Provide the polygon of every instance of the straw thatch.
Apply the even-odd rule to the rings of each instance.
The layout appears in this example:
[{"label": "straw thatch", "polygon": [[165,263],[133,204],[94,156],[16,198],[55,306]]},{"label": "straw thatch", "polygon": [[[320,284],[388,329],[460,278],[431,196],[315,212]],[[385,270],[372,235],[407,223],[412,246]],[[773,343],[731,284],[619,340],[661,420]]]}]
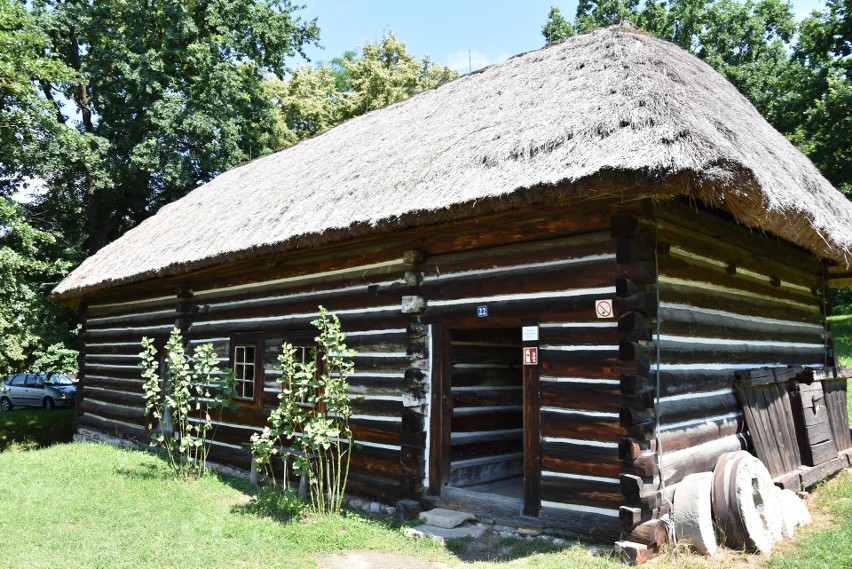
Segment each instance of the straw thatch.
[{"label": "straw thatch", "polygon": [[371,232],[427,223],[548,200],[568,201],[608,193],[662,198],[683,195],[728,208],[742,224],[770,232],[805,247],[817,255],[847,264],[852,250],[852,205],[819,174],[810,161],[768,124],[742,95],[712,68],[676,46],[630,30],[614,27],[583,34],[539,51],[527,53],[386,108],[349,121],[320,136],[228,171],[172,204],[90,258],[54,289],[55,298],[75,298],[106,287],[184,272],[238,258],[329,242]]}]

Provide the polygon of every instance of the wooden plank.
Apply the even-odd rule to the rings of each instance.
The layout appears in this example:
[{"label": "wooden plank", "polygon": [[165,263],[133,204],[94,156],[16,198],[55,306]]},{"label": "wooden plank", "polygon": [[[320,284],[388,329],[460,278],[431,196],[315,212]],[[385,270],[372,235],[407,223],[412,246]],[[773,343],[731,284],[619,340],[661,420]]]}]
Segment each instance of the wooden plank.
[{"label": "wooden plank", "polygon": [[756,455],[766,466],[772,476],[777,476],[787,472],[781,463],[775,437],[774,429],[768,416],[768,407],[763,390],[760,386],[754,387],[745,387],[737,384],[737,392],[740,396],[745,419],[755,448]]},{"label": "wooden plank", "polygon": [[690,250],[706,252],[704,254],[721,260],[733,262],[736,267],[743,267],[755,272],[777,276],[786,281],[810,288],[821,286],[822,268],[818,259],[806,251],[790,243],[765,235],[757,239],[752,231],[718,215],[719,210],[709,211],[703,208],[696,208],[677,200],[670,200],[655,210],[660,238],[679,244]]},{"label": "wooden plank", "polygon": [[613,259],[596,259],[590,262],[524,271],[517,271],[511,274],[511,278],[485,278],[478,274],[469,275],[464,278],[444,278],[433,280],[426,278],[420,286],[421,294],[432,301],[453,300],[464,298],[485,298],[494,296],[563,290],[584,289],[611,286],[619,272]]},{"label": "wooden plank", "polygon": [[433,255],[426,259],[420,267],[426,276],[447,275],[462,273],[472,273],[497,267],[519,267],[528,265],[575,259],[604,254],[615,254],[615,240],[605,231],[595,231],[591,228],[589,232],[576,234],[565,237],[545,240],[527,241],[478,249],[453,252],[437,255]]},{"label": "wooden plank", "polygon": [[796,305],[769,299],[737,294],[733,291],[710,290],[698,283],[692,282],[686,284],[661,281],[661,301],[668,303],[674,303],[724,311],[747,316],[753,316],[805,323],[819,323],[822,318],[820,306],[816,304],[812,306]]},{"label": "wooden plank", "polygon": [[[523,466],[524,478],[524,501],[523,514],[530,516],[537,516],[541,506],[541,462],[542,458],[540,412],[542,398],[541,394],[539,372],[539,365],[523,365],[523,415],[524,437],[524,462]],[[524,347],[538,347],[539,340],[522,342]],[[523,326],[538,326],[538,320],[528,319],[523,322]]]},{"label": "wooden plank", "polygon": [[442,325],[435,325],[432,329],[433,349],[432,358],[433,372],[432,379],[431,414],[429,460],[429,490],[431,495],[440,495],[444,486],[450,481],[450,446],[452,427],[451,390],[452,366],[451,359],[451,340],[450,333]]},{"label": "wooden plank", "polygon": [[485,411],[478,413],[459,415],[454,414],[451,419],[451,426],[452,432],[477,432],[485,430],[512,429],[523,427],[523,418],[522,407],[518,406],[517,410],[502,411],[492,410]]},{"label": "wooden plank", "polygon": [[501,454],[481,457],[452,463],[449,484],[455,487],[464,487],[490,483],[496,481],[514,478],[523,475],[524,467],[524,460],[523,453],[514,454]]},{"label": "wooden plank", "polygon": [[821,381],[810,384],[800,383],[798,387],[799,395],[799,408],[794,411],[801,413],[805,446],[802,455],[803,463],[808,466],[815,466],[831,459],[837,455],[837,449],[832,434]]},{"label": "wooden plank", "polygon": [[541,411],[541,420],[542,436],[547,437],[562,437],[605,442],[616,442],[624,433],[618,422],[618,418],[602,418],[598,416],[586,415],[579,413],[559,413],[554,411],[545,410]]},{"label": "wooden plank", "polygon": [[523,452],[524,446],[523,434],[519,433],[516,435],[507,435],[502,438],[491,438],[474,442],[457,443],[453,443],[451,447],[451,460],[461,460],[499,454],[500,453],[519,453]]},{"label": "wooden plank", "polygon": [[777,415],[784,447],[783,458],[785,459],[784,466],[787,472],[791,472],[801,464],[801,456],[797,442],[794,424],[791,419],[792,413],[792,408],[787,387],[785,383],[778,382],[774,386],[777,392],[776,407],[776,411]]},{"label": "wooden plank", "polygon": [[619,388],[612,385],[600,383],[562,383],[551,381],[541,381],[541,398],[545,405],[552,407],[601,412],[617,413],[621,405]]},{"label": "wooden plank", "polygon": [[846,378],[841,377],[836,379],[824,380],[822,382],[827,404],[833,439],[839,451],[843,451],[852,447],[847,410],[848,399],[847,387],[848,383]]},{"label": "wooden plank", "polygon": [[569,443],[544,441],[542,445],[542,469],[550,471],[564,473],[582,474],[617,479],[622,469],[623,465],[618,456],[617,448],[600,447]]},{"label": "wooden plank", "polygon": [[797,325],[797,323],[781,324],[753,319],[741,318],[733,319],[724,314],[693,310],[687,305],[681,306],[661,306],[660,311],[661,325],[667,334],[678,336],[732,339],[737,340],[803,342],[819,344],[824,342],[824,329],[817,321],[808,326]]},{"label": "wooden plank", "polygon": [[621,492],[618,481],[602,481],[543,475],[541,481],[541,498],[545,501],[580,504],[598,507],[616,509],[625,503],[625,499]]}]

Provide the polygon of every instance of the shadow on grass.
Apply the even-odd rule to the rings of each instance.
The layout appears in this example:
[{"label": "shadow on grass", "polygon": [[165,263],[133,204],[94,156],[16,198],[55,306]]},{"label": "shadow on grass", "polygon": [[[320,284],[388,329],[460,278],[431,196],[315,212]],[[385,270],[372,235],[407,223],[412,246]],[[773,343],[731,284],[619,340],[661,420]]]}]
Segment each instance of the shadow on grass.
[{"label": "shadow on grass", "polygon": [[75,417],[75,407],[46,411],[42,409],[16,408],[7,412],[0,412],[0,452],[9,451],[34,450],[55,444],[71,442],[73,434],[73,424]]},{"label": "shadow on grass", "polygon": [[116,470],[116,474],[123,476],[129,479],[144,480],[169,480],[177,478],[170,470],[163,469],[162,465],[149,463],[137,465],[132,468],[123,468]]},{"label": "shadow on grass", "polygon": [[[273,519],[281,523],[299,522],[308,513],[308,506],[298,495],[296,491],[285,491],[266,488],[257,492],[248,503],[234,506],[231,511],[236,514],[249,515]],[[220,475],[221,479],[231,478]]]}]

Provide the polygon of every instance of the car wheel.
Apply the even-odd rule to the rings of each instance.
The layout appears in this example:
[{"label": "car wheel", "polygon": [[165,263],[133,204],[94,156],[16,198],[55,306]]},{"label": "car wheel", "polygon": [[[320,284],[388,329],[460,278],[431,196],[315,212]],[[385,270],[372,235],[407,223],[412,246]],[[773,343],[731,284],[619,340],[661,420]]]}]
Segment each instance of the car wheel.
[{"label": "car wheel", "polygon": [[0,410],[5,411],[3,412],[10,411],[11,411],[13,407],[12,403],[10,399],[6,397],[3,397],[0,401]]},{"label": "car wheel", "polygon": [[43,402],[43,407],[44,409],[49,411],[55,409],[56,406],[54,400],[50,397],[46,397]]}]

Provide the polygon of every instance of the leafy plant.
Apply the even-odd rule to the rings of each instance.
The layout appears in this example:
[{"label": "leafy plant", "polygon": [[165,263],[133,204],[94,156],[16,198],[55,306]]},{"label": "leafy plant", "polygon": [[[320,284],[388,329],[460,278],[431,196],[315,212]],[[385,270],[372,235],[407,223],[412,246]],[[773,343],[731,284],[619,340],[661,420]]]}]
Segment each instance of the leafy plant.
[{"label": "leafy plant", "polygon": [[158,372],[159,364],[157,350],[152,339],[145,337],[142,341],[141,363],[142,375],[146,380],[143,387],[146,404],[146,415],[152,418],[147,427],[151,433],[151,446],[163,449],[172,470],[184,478],[199,477],[204,473],[209,449],[208,440],[212,439],[213,421],[210,413],[228,408],[235,409],[237,405],[232,400],[236,393],[233,375],[228,371],[222,374],[217,365],[217,356],[211,344],[199,345],[191,358],[186,355],[182,335],[178,329],[174,327],[166,344],[166,364],[167,374],[161,378]]},{"label": "leafy plant", "polygon": [[292,463],[293,473],[307,478],[310,497],[310,506],[315,512],[336,513],[340,511],[349,469],[353,437],[349,424],[351,413],[347,379],[354,371],[354,365],[349,358],[355,353],[347,348],[339,320],[320,305],[320,317],[311,323],[320,331],[315,339],[320,357],[320,367],[314,358],[297,359],[299,350],[286,342],[279,357],[282,391],[279,395],[279,405],[270,415],[269,424],[262,433],[252,435],[252,450],[256,464],[275,481],[271,458],[280,455],[284,462],[284,487],[287,485],[288,465]]}]

